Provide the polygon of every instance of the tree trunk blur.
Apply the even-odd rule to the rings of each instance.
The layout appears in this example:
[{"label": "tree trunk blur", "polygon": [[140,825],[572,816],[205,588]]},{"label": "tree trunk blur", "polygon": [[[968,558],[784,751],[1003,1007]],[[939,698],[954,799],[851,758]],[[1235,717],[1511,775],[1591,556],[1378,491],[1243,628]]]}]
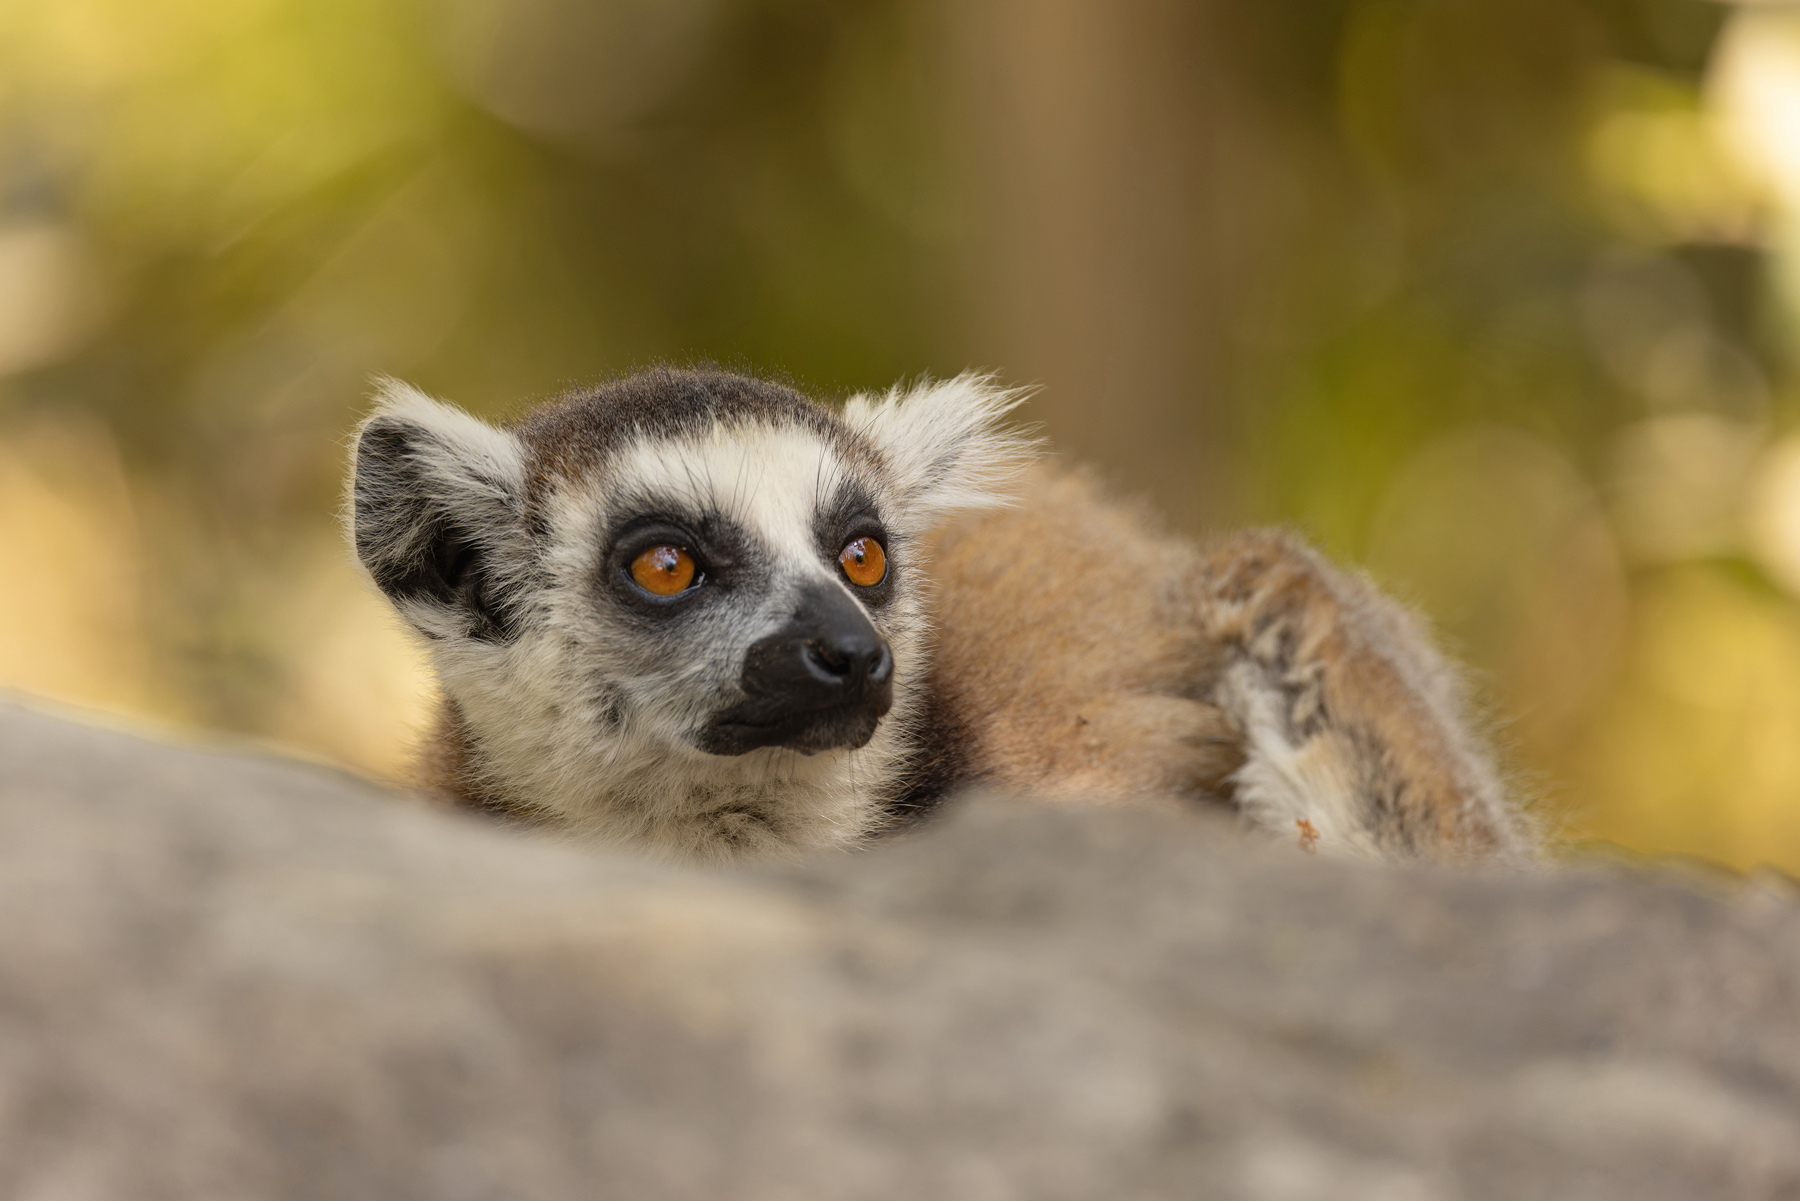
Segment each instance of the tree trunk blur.
[{"label": "tree trunk blur", "polygon": [[1222,523],[1233,494],[1224,457],[1227,315],[1235,311],[1245,214],[1256,209],[1239,151],[1250,144],[1224,74],[1215,70],[1204,28],[1212,6],[1166,0],[988,0],[959,8],[980,232],[972,265],[972,341],[981,359],[1013,381],[1042,386],[1029,411],[1055,443],[1099,467],[1117,488],[1150,495],[1177,525],[1190,529]]}]

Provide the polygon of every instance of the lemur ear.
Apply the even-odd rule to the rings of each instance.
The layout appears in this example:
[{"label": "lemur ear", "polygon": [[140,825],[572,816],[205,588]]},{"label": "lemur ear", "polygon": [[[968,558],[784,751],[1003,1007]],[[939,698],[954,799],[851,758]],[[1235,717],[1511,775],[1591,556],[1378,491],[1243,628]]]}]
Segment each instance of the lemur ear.
[{"label": "lemur ear", "polygon": [[530,556],[523,518],[524,473],[522,449],[515,437],[399,382],[381,382],[376,410],[362,423],[356,438],[349,516],[350,536],[356,555],[377,584],[413,626],[430,638],[468,637],[501,642],[511,634],[510,603]]},{"label": "lemur ear", "polygon": [[892,464],[911,511],[927,525],[958,511],[1007,505],[1011,484],[1037,453],[1037,442],[1032,436],[1003,428],[1001,422],[1028,394],[1027,390],[1000,387],[991,376],[967,373],[945,382],[922,381],[910,387],[895,386],[878,399],[861,393],[847,401],[843,415],[846,423],[875,442]]}]

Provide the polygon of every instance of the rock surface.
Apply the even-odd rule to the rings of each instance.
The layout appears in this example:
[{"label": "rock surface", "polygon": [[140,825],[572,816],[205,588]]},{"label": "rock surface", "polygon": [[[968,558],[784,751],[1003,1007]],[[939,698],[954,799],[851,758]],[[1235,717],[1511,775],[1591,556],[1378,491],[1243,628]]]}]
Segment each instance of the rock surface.
[{"label": "rock surface", "polygon": [[1341,864],[1243,840],[1221,821],[971,801],[925,832],[862,855],[730,875],[671,869],[580,851],[397,800],[349,777],[268,757],[166,746],[0,703],[0,1196],[23,1200],[297,1198],[957,1199],[1238,1198],[1273,1201],[1489,1198],[1800,1198],[1800,904],[1768,887],[1705,888],[1666,873],[1592,869],[1519,876]]}]

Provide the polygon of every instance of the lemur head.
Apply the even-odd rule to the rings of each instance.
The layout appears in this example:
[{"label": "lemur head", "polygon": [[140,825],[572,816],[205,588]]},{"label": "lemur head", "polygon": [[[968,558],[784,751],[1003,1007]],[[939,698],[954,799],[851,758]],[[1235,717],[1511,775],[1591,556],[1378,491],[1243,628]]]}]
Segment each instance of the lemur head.
[{"label": "lemur head", "polygon": [[662,369],[555,400],[506,428],[490,426],[401,384],[388,384],[357,437],[351,509],[352,544],[376,583],[428,645],[481,790],[590,836],[700,857],[847,843],[878,822],[883,794],[903,768],[928,657],[928,585],[920,558],[921,538],[953,512],[1002,503],[1002,490],[1030,450],[995,424],[1018,398],[977,376],[851,399],[836,413],[778,385],[719,372]]}]

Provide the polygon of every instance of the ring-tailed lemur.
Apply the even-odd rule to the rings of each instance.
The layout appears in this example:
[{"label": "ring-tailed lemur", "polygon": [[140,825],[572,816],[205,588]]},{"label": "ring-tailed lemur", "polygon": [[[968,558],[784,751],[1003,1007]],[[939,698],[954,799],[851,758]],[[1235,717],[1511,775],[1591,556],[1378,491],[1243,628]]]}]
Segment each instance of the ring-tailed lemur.
[{"label": "ring-tailed lemur", "polygon": [[1340,852],[1456,858],[1525,856],[1529,841],[1464,719],[1457,681],[1404,610],[1282,533],[1249,533],[1204,550],[1162,531],[1146,513],[1105,500],[1086,476],[1034,467],[1035,446],[1001,424],[1020,396],[979,375],[850,398],[836,413],[781,385],[721,372],[659,369],[563,397],[499,428],[391,382],[357,436],[350,521],[355,553],[409,624],[429,642],[444,701],[425,759],[425,785],[464,805],[544,821],[581,836],[701,860],[856,843],[907,821],[955,789],[977,782],[1042,796],[1181,804],[1205,797],[1234,803],[1252,824]]}]

